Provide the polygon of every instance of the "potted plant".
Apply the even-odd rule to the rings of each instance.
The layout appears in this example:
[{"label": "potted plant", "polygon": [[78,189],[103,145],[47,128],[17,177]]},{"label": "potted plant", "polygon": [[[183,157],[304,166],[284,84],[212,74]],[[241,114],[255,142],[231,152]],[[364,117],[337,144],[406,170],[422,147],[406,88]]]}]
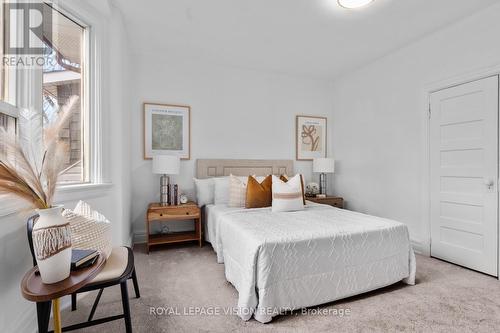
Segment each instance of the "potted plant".
[{"label": "potted plant", "polygon": [[[42,281],[47,284],[59,282],[69,276],[71,263],[71,238],[69,224],[62,215],[62,206],[54,206],[54,196],[59,175],[64,169],[63,161],[66,145],[59,137],[62,128],[68,121],[78,97],[71,97],[66,105],[59,110],[57,119],[54,123],[42,130],[41,126],[30,126],[30,132],[20,133],[19,137],[14,137],[6,132],[4,128],[0,126],[0,194],[4,194],[18,198],[26,202],[30,209],[35,209],[39,216],[33,228],[33,243],[35,255]],[[27,110],[23,110],[20,115],[19,122],[28,124],[36,112]],[[39,142],[33,142],[38,133],[43,139],[43,148],[39,149]]]}]

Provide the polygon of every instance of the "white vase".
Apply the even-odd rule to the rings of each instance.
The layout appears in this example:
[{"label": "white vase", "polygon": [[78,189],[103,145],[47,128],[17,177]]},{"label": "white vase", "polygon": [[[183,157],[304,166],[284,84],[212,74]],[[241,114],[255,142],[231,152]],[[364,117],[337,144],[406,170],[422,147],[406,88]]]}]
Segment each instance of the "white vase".
[{"label": "white vase", "polygon": [[70,275],[71,261],[71,237],[69,223],[62,215],[62,206],[52,208],[36,210],[39,216],[33,228],[32,238],[35,255],[37,263],[43,283],[50,284],[64,280]]}]

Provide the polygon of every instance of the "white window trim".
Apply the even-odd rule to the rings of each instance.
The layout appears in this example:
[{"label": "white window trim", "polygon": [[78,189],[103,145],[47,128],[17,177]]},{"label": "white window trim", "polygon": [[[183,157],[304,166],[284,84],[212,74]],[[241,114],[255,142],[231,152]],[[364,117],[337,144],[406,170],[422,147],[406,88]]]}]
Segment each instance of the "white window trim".
[{"label": "white window trim", "polygon": [[[19,71],[13,68],[10,72],[15,73],[14,77],[15,81],[13,85],[10,81],[9,83],[10,87],[15,87],[14,97],[15,95],[15,105],[4,101],[0,101],[0,112],[10,115],[18,119],[21,108],[29,108],[34,106],[35,95],[37,91],[36,87],[34,85],[36,82],[35,77],[40,74],[36,70],[30,71]],[[1,204],[0,207],[0,217],[2,217],[14,214],[26,208],[26,204],[23,200],[5,195],[0,195]],[[21,33],[16,33],[16,38],[22,38]],[[17,132],[22,131],[19,127],[19,123],[17,123]],[[22,20],[18,20],[18,25],[22,24]],[[23,30],[21,26],[18,32]],[[41,96],[41,89],[38,96]]]},{"label": "white window trim", "polygon": [[[104,169],[103,140],[103,98],[102,94],[103,84],[103,74],[104,61],[103,47],[106,43],[106,31],[105,27],[106,19],[83,2],[60,3],[49,1],[45,1],[86,28],[86,36],[87,50],[86,59],[88,63],[85,67],[87,80],[84,84],[88,99],[83,103],[87,103],[89,136],[88,140],[89,158],[88,164],[89,170],[89,183],[58,185],[55,202],[65,202],[98,197],[106,195],[113,184],[107,180]],[[17,107],[0,100],[0,111],[18,117],[20,108],[32,108],[41,111],[43,72],[40,70],[21,71],[22,75],[16,75],[16,95]],[[4,198],[0,197],[0,218],[17,213],[21,210],[26,208],[26,204],[22,201],[14,198]]]},{"label": "white window trim", "polygon": [[13,117],[17,119],[19,115],[19,109],[15,106],[11,104],[0,100],[0,113],[5,114],[9,116]]},{"label": "white window trim", "polygon": [[65,4],[49,1],[44,1],[51,5],[54,9],[59,11],[80,25],[85,28],[84,43],[86,47],[84,58],[85,63],[84,68],[85,73],[81,76],[86,80],[82,83],[85,94],[82,102],[86,112],[85,127],[89,132],[84,132],[84,136],[88,136],[83,141],[89,145],[83,147],[87,152],[88,160],[84,161],[88,174],[88,181],[86,182],[60,185],[60,188],[69,187],[82,184],[100,184],[105,182],[102,176],[103,172],[101,136],[102,138],[101,111],[102,107],[101,98],[101,71],[102,67],[101,28],[101,20],[87,11],[77,3]]}]

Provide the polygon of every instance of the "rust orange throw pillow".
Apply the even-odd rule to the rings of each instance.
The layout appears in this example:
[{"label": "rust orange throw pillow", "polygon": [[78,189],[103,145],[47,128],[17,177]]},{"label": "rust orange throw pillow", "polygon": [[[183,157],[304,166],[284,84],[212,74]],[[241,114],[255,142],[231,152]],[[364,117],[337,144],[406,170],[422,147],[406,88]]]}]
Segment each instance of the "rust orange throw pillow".
[{"label": "rust orange throw pillow", "polygon": [[[303,177],[304,176],[300,175],[301,182],[302,194],[303,200],[303,204],[306,205],[306,201],[304,187],[304,182]],[[281,175],[279,179],[286,183],[288,180],[289,179],[287,175]]]},{"label": "rust orange throw pillow", "polygon": [[259,183],[253,176],[249,176],[247,185],[246,200],[245,208],[259,208],[268,207],[272,206],[272,176],[268,176],[264,179],[262,183]]}]

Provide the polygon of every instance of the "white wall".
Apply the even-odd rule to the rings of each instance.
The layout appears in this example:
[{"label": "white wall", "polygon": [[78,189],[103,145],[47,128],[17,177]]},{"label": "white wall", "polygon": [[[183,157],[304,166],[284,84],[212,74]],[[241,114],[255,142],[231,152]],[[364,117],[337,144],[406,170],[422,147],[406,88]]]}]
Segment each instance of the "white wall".
[{"label": "white wall", "polygon": [[131,214],[131,148],[130,150],[132,124],[131,119],[132,110],[131,101],[131,84],[132,74],[130,70],[133,65],[130,58],[127,35],[124,31],[126,27],[121,14],[117,8],[113,7],[110,12],[110,19],[109,34],[110,38],[109,53],[109,70],[106,75],[109,94],[109,116],[104,137],[108,142],[109,154],[107,178],[112,182],[114,191],[113,204],[110,208],[115,215],[112,221],[114,226],[113,235],[115,244],[126,245],[132,244]]},{"label": "white wall", "polygon": [[[133,55],[135,65],[133,103],[132,157],[132,210],[133,228],[139,242],[144,240],[145,225],[144,221],[148,203],[159,201],[159,176],[151,174],[151,161],[143,160],[143,102],[152,102],[191,105],[191,160],[181,162],[181,176],[174,177],[173,181],[179,184],[182,191],[193,195],[193,184],[192,179],[195,174],[195,160],[201,158],[295,159],[295,115],[302,114],[329,116],[331,108],[328,83],[324,81],[225,67],[204,63],[197,63],[168,59],[168,55],[163,56],[145,55]],[[304,174],[309,181],[311,175],[311,162],[295,162],[295,170]]]},{"label": "white wall", "polygon": [[344,196],[350,209],[399,220],[408,224],[412,239],[428,244],[428,219],[425,212],[425,127],[427,107],[424,94],[426,87],[440,81],[500,63],[500,45],[497,41],[500,28],[500,5],[496,5],[431,35],[336,81],[333,89],[334,111],[330,122],[333,126],[333,153],[338,162],[334,188],[335,193]]},{"label": "white wall", "polygon": [[[123,23],[120,12],[114,8],[104,6],[99,13],[105,21],[104,29],[105,39],[103,48],[104,62],[101,82],[103,86],[103,129],[102,146],[105,154],[104,179],[113,185],[97,189],[67,192],[58,192],[56,202],[69,208],[73,207],[79,199],[84,200],[108,217],[112,221],[113,243],[130,245],[131,237],[130,210],[130,119],[129,82],[129,61]],[[32,265],[26,235],[26,213],[0,216],[0,295],[0,332],[34,332],[36,328],[36,319],[35,304],[22,299],[19,287],[23,275]],[[92,7],[86,9],[96,12]],[[85,8],[82,3],[79,8]],[[84,11],[78,11],[83,15]]]}]

